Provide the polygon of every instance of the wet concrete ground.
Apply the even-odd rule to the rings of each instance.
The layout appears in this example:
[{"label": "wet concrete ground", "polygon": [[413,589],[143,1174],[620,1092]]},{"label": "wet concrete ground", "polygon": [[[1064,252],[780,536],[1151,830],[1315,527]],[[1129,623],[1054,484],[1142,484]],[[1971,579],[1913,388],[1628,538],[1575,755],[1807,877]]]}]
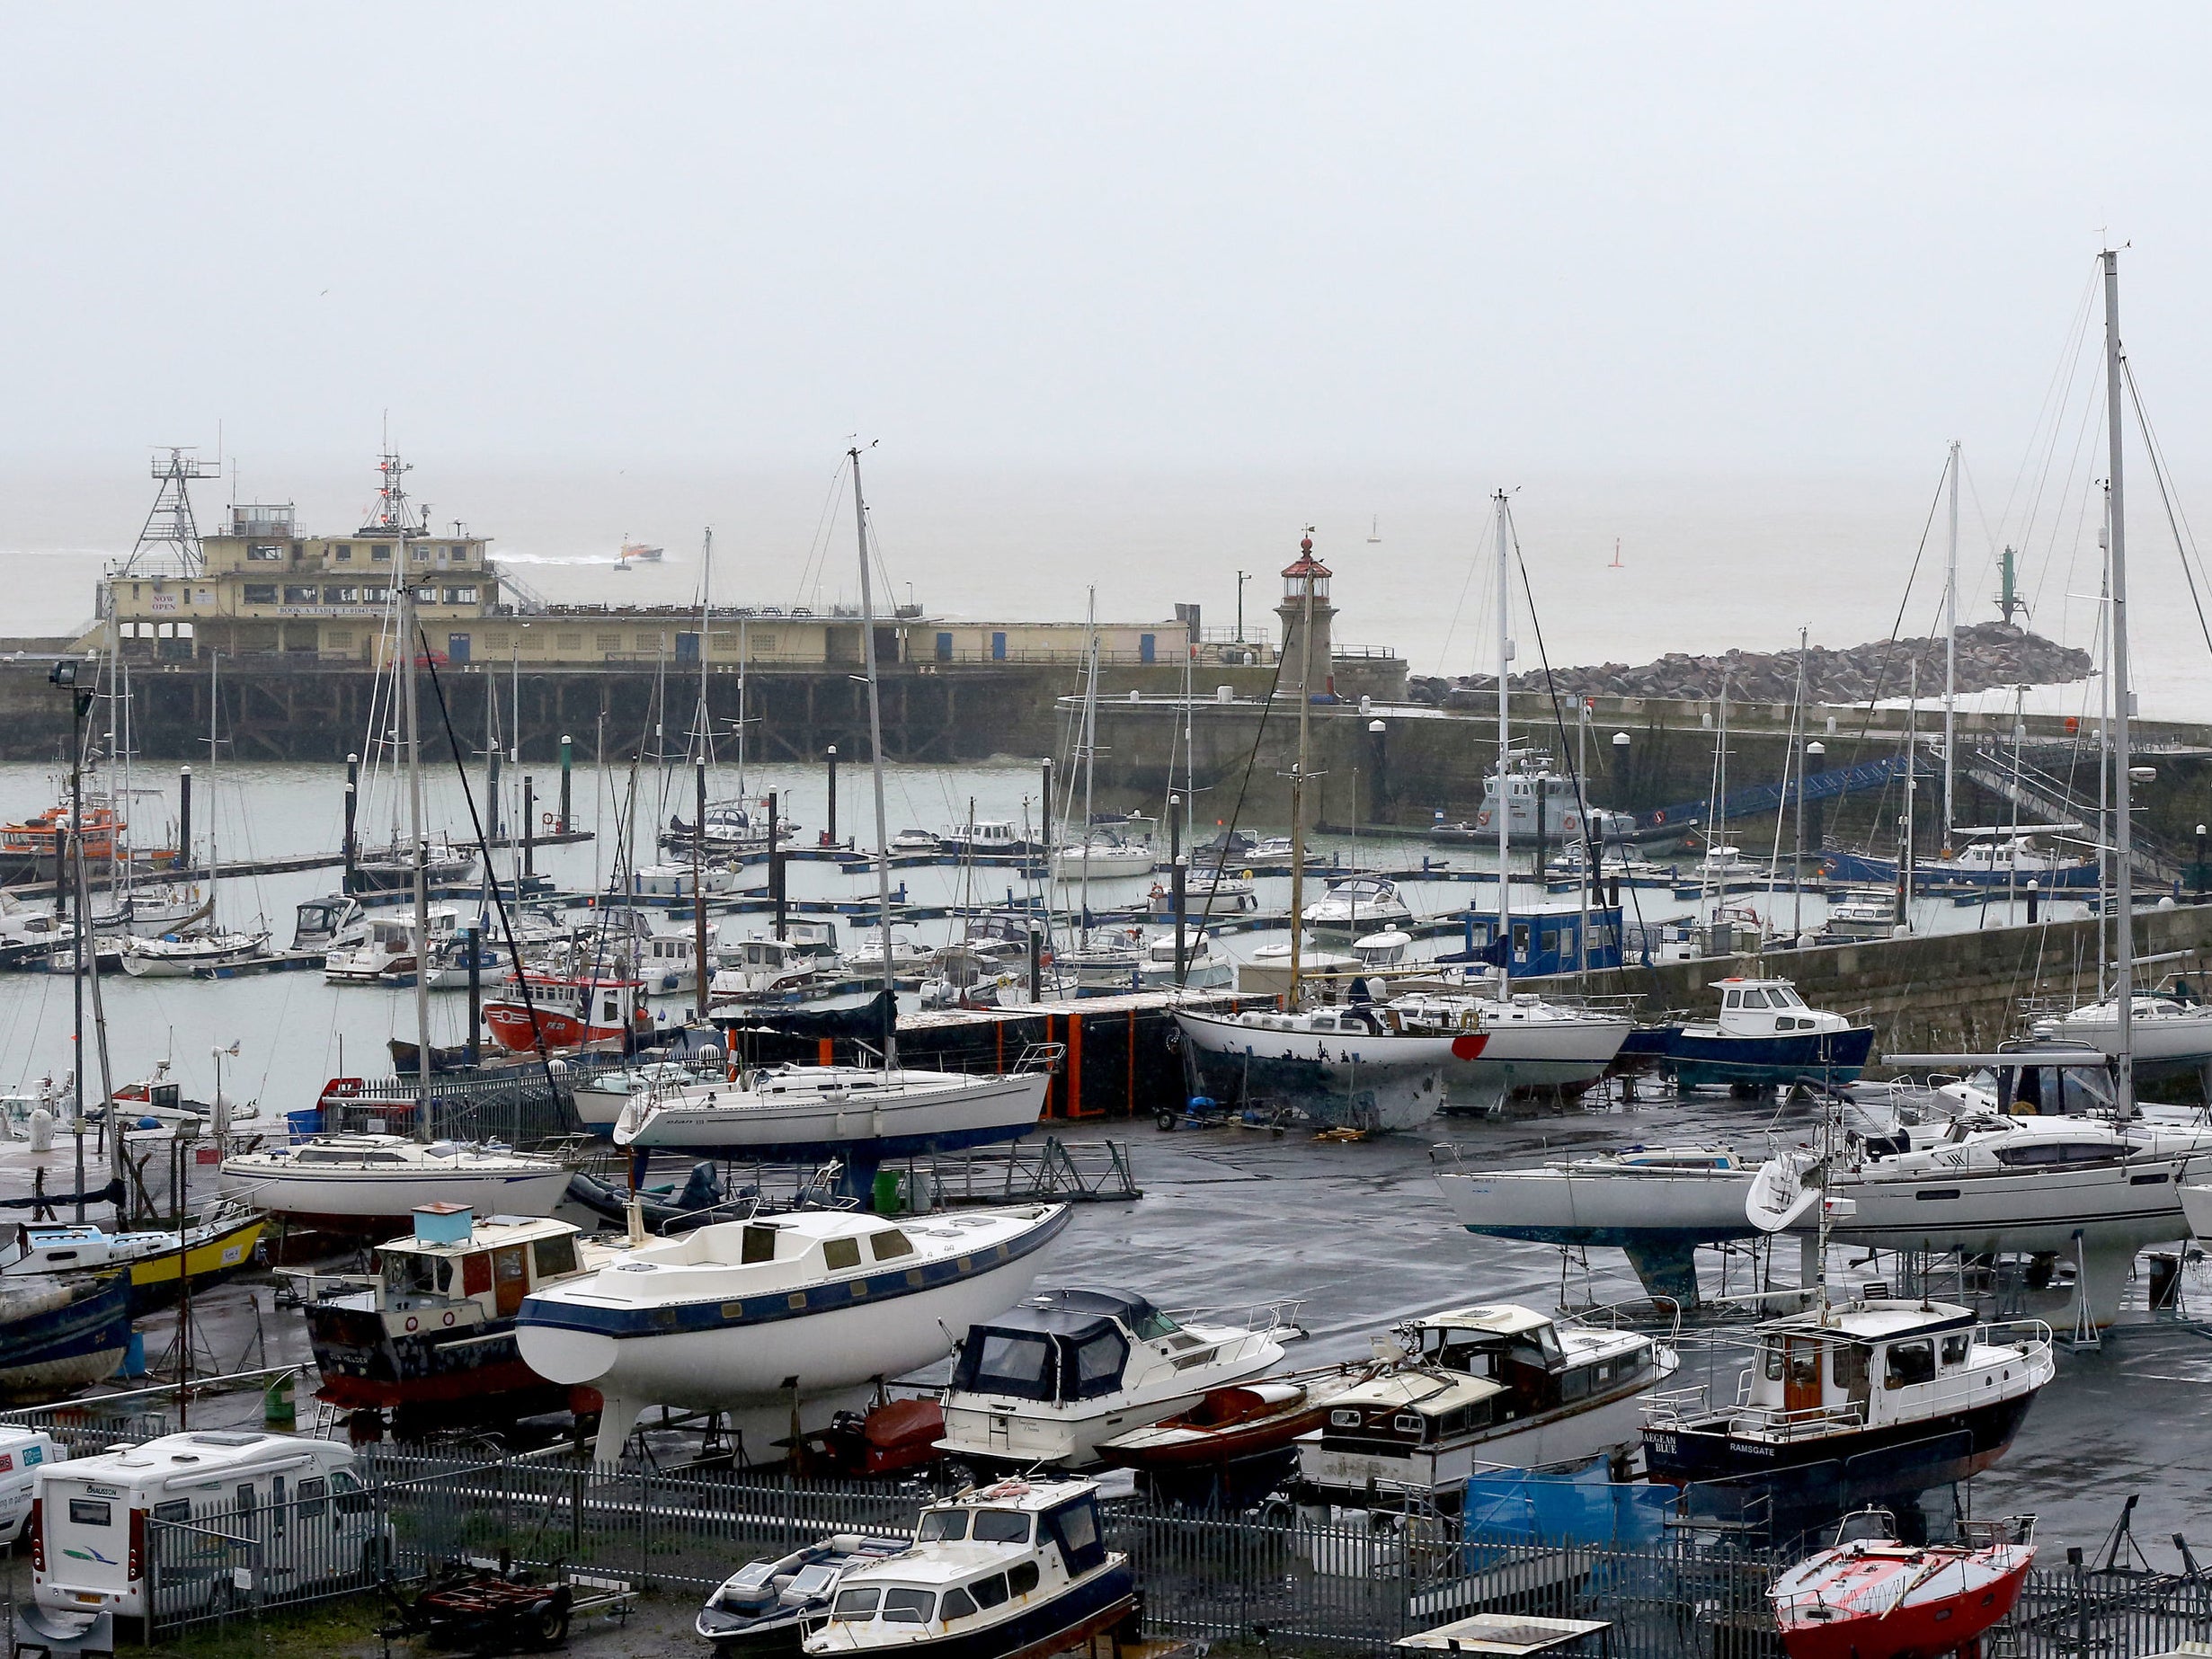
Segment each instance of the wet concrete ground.
[{"label": "wet concrete ground", "polygon": [[[1456,1152],[1470,1168],[1505,1167],[1631,1143],[1728,1140],[1748,1150],[1771,1132],[1791,1139],[1810,1129],[1810,1112],[1728,1100],[1647,1096],[1643,1102],[1500,1122],[1438,1119],[1421,1132],[1354,1145],[1239,1129],[1161,1133],[1147,1122],[1056,1126],[1068,1141],[1124,1140],[1145,1196],[1136,1202],[1082,1204],[1040,1272],[1043,1282],[1127,1286],[1170,1309],[1239,1315],[1274,1301],[1295,1302],[1310,1337],[1290,1350],[1297,1363],[1364,1355],[1372,1337],[1408,1317],[1473,1301],[1512,1300],[1550,1310],[1565,1292],[1577,1302],[1631,1300],[1640,1291],[1619,1253],[1596,1249],[1564,1284],[1557,1249],[1469,1235],[1456,1227],[1431,1173]],[[2212,1329],[2136,1313],[2127,1314],[2095,1352],[2067,1351],[2009,1456],[1967,1495],[1975,1513],[2038,1513],[2046,1541],[2096,1548],[2131,1493],[2142,1495],[2134,1529],[2160,1566],[2177,1564],[2169,1537],[2178,1530],[2212,1557]],[[265,1281],[227,1286],[195,1302],[200,1363],[231,1371],[307,1358],[304,1323]],[[28,1192],[32,1155],[16,1143],[0,1145],[0,1198]],[[195,1423],[258,1423],[259,1394],[201,1403]],[[2183,1276],[2184,1309],[2212,1320],[2212,1277],[2199,1262]],[[150,1362],[173,1353],[173,1313],[142,1322]],[[1891,1258],[1858,1267],[1839,1249],[1830,1271],[1840,1281],[1895,1273]],[[73,1151],[66,1140],[49,1156],[49,1186],[63,1187]],[[1773,1264],[1778,1283],[1796,1282],[1795,1242],[1782,1246]],[[1729,1289],[1749,1289],[1749,1264],[1739,1255],[1728,1264]],[[1733,1374],[1726,1349],[1716,1362],[1692,1354],[1685,1366]],[[299,1388],[300,1425],[313,1424],[311,1387]],[[1709,1288],[1721,1289],[1719,1257],[1707,1253]],[[212,1191],[213,1169],[199,1168],[193,1188]]]}]

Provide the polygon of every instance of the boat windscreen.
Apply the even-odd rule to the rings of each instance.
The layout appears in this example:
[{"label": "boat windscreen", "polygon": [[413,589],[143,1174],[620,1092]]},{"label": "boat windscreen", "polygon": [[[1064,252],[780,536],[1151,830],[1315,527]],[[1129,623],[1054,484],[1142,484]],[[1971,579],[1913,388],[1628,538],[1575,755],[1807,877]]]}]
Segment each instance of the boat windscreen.
[{"label": "boat windscreen", "polygon": [[1054,1398],[1052,1343],[1044,1334],[980,1327],[972,1331],[963,1352],[955,1384],[961,1390],[1047,1402]]}]

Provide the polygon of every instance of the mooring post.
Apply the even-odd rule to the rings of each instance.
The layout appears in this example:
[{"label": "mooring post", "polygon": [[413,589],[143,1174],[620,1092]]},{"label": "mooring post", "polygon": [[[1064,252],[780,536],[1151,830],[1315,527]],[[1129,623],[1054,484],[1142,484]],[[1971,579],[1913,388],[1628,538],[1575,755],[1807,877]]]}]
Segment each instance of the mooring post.
[{"label": "mooring post", "polygon": [[573,738],[565,733],[561,737],[559,748],[560,775],[560,803],[558,819],[559,832],[564,835],[570,833],[573,826],[572,809],[573,798],[572,790]]},{"label": "mooring post", "polygon": [[467,968],[468,1012],[466,1041],[467,1063],[472,1069],[480,1066],[481,992],[480,929],[474,925],[465,931]]},{"label": "mooring post", "polygon": [[827,772],[827,799],[826,823],[822,844],[833,849],[838,844],[838,788],[837,784],[838,748],[831,744],[826,750]]},{"label": "mooring post", "polygon": [[526,878],[535,875],[534,858],[536,840],[536,814],[534,794],[534,776],[525,774],[522,785],[522,821],[521,831],[522,860],[522,875]]},{"label": "mooring post", "polygon": [[[360,761],[358,753],[348,753],[346,764],[347,768],[343,806],[343,876],[341,892],[351,893],[353,890],[355,867],[357,860],[357,824]],[[185,803],[183,821],[189,825],[190,778],[188,767],[181,783],[181,798]]]}]

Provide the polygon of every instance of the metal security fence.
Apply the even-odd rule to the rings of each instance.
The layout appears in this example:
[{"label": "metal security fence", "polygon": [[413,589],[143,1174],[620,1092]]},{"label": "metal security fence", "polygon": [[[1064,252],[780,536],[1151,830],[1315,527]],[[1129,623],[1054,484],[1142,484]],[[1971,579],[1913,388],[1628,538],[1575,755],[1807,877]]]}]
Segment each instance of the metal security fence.
[{"label": "metal security fence", "polygon": [[[545,1455],[464,1463],[378,1448],[364,1450],[359,1492],[149,1521],[147,1530],[151,1639],[205,1622],[372,1591],[385,1576],[418,1581],[456,1558],[503,1559],[543,1573],[572,1568],[680,1597],[702,1596],[745,1563],[835,1532],[909,1537],[927,1489],[804,1481],[746,1470],[665,1472],[587,1468]],[[1397,1637],[1479,1612],[1511,1611],[1605,1620],[1611,1659],[1775,1659],[1780,1651],[1766,1591],[1780,1562],[1705,1532],[1671,1532],[1639,1546],[1466,1541],[1453,1520],[1271,1507],[1249,1516],[1178,1513],[1125,1499],[1105,1507],[1108,1546],[1131,1557],[1150,1636],[1258,1646],[1275,1655],[1381,1655]],[[2142,1659],[2212,1637],[2212,1578],[2196,1573],[2084,1570],[2048,1546],[2014,1615],[1985,1646],[2005,1659]]]}]

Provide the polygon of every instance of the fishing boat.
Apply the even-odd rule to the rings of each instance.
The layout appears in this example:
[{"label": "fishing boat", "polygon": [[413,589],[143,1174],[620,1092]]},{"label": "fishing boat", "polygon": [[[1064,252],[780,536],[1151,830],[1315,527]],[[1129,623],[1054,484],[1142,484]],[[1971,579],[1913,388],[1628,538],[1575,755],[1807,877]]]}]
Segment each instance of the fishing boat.
[{"label": "fishing boat", "polygon": [[386,1235],[406,1229],[417,1204],[445,1202],[486,1215],[548,1216],[567,1188],[569,1173],[557,1160],[500,1147],[443,1140],[425,1143],[390,1134],[320,1135],[303,1144],[233,1154],[221,1162],[221,1184],[226,1195],[299,1225],[333,1231]]},{"label": "fishing boat", "polygon": [[517,1351],[513,1321],[526,1295],[591,1271],[614,1255],[610,1247],[593,1244],[569,1222],[537,1216],[493,1215],[478,1219],[467,1205],[436,1201],[413,1207],[412,1234],[378,1246],[375,1275],[339,1279],[310,1275],[306,1324],[321,1385],[316,1397],[343,1410],[388,1415],[404,1433],[411,1427],[499,1422],[555,1410],[597,1410],[599,1398],[591,1389],[553,1384],[529,1369]]},{"label": "fishing boat", "polygon": [[1740,1498],[1769,1500],[1775,1513],[1840,1512],[1960,1481],[1994,1465],[2011,1444],[2037,1395],[2056,1373],[2050,1327],[2038,1319],[1984,1325],[1969,1308],[1930,1300],[1867,1299],[1833,1307],[1823,1298],[1809,1310],[1762,1323],[1750,1363],[1716,1400],[1703,1384],[1655,1399],[1646,1418],[1642,1442],[1650,1477],[1676,1486],[1722,1482]]},{"label": "fishing boat", "polygon": [[1566,1321],[1511,1303],[1449,1309],[1408,1322],[1377,1350],[1388,1363],[1332,1400],[1326,1423],[1298,1439],[1300,1485],[1318,1501],[1352,1505],[1417,1501],[1453,1509],[1469,1477],[1489,1467],[1538,1468],[1590,1459],[1635,1438],[1645,1406],[1673,1377],[1680,1363],[1673,1347],[1647,1333],[1615,1327],[1598,1316]]},{"label": "fishing boat", "polygon": [[1041,1251],[1069,1222],[1067,1205],[1031,1205],[891,1220],[851,1211],[813,1211],[705,1226],[678,1238],[634,1244],[601,1270],[527,1297],[517,1318],[520,1354],[535,1371],[557,1383],[594,1387],[605,1398],[596,1453],[600,1463],[616,1462],[640,1413],[653,1404],[751,1415],[764,1439],[785,1433],[792,1415],[805,1406],[850,1405],[852,1391],[941,1358],[952,1332],[993,1317],[1027,1291]]},{"label": "fishing boat", "polygon": [[806,1637],[804,1652],[813,1659],[858,1659],[879,1654],[906,1659],[1038,1659],[1081,1648],[1105,1632],[1134,1641],[1137,1598],[1128,1557],[1106,1549],[1096,1488],[1090,1482],[1008,1479],[929,1506],[920,1513],[913,1547],[898,1556],[847,1569],[825,1624]]},{"label": "fishing boat", "polygon": [[1977,1654],[1980,1637],[2012,1613],[2035,1557],[2032,1515],[1990,1521],[1960,1520],[1955,1541],[1914,1545],[1897,1539],[1894,1519],[1886,1511],[1860,1511],[1840,1523],[1834,1544],[1778,1575],[1768,1592],[1787,1659],[1938,1659],[1938,1655]]},{"label": "fishing boat", "polygon": [[1717,1021],[1687,1023],[1674,1029],[1662,1064],[1683,1088],[1724,1086],[1749,1088],[1791,1084],[1808,1077],[1831,1085],[1856,1079],[1871,1052],[1873,1026],[1806,1006],[1790,980],[1731,977],[1711,984],[1721,995]]},{"label": "fishing boat", "polygon": [[1032,1045],[1006,1074],[961,1073],[900,1066],[779,1065],[726,1078],[653,1082],[630,1094],[610,1134],[617,1146],[638,1150],[794,1159],[907,1157],[1020,1138],[1035,1129],[1062,1049],[1058,1044]]},{"label": "fishing boat", "polygon": [[779,1557],[755,1559],[716,1588],[695,1618],[695,1630],[701,1639],[711,1644],[718,1659],[796,1659],[807,1625],[827,1613],[844,1573],[850,1567],[903,1553],[911,1548],[911,1539],[836,1533]]},{"label": "fishing boat", "polygon": [[129,1312],[134,1317],[172,1304],[186,1283],[197,1293],[251,1268],[265,1220],[256,1212],[232,1205],[218,1205],[208,1215],[181,1229],[134,1229],[111,1232],[89,1224],[25,1224],[0,1251],[0,1282],[48,1274],[67,1281],[122,1270],[129,1285]]},{"label": "fishing boat", "polygon": [[630,1041],[652,1028],[652,1014],[645,999],[645,987],[624,962],[617,961],[600,972],[587,968],[575,972],[526,971],[528,996],[510,991],[485,1000],[482,1009],[484,1025],[500,1046],[512,1053],[535,1053],[541,1044],[553,1051],[574,1049],[591,1043]]},{"label": "fishing boat", "polygon": [[1301,920],[1314,934],[1355,938],[1387,928],[1403,927],[1413,919],[1411,909],[1404,900],[1396,883],[1386,877],[1370,874],[1342,877],[1329,882],[1324,897],[1301,910]]},{"label": "fishing boat", "polygon": [[941,853],[964,860],[989,857],[1001,858],[1023,856],[1035,850],[1009,821],[975,821],[952,829],[937,838]]},{"label": "fishing boat", "polygon": [[0,1279],[0,1398],[44,1404],[111,1376],[122,1363],[131,1335],[129,1274],[120,1271],[106,1274]]},{"label": "fishing boat", "polygon": [[950,1388],[944,1399],[946,1434],[937,1443],[946,1453],[976,1464],[1080,1469],[1098,1465],[1105,1441],[1196,1406],[1209,1389],[1256,1377],[1281,1361],[1287,1327],[1277,1309],[1244,1326],[1177,1321],[1140,1294],[1116,1290],[1060,1289],[1040,1294],[997,1317],[971,1326],[961,1341]]}]

